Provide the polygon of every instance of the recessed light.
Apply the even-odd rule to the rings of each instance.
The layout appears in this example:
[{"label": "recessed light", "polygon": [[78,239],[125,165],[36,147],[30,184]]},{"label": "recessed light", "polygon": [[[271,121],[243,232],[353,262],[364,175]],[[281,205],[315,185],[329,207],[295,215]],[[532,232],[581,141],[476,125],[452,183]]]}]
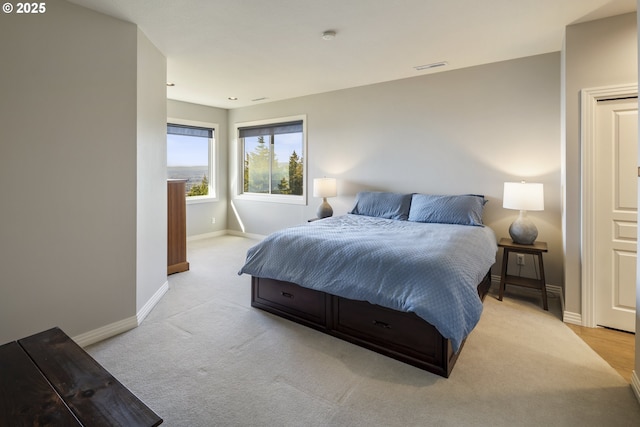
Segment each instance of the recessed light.
[{"label": "recessed light", "polygon": [[166,85],[168,87],[174,87],[175,85],[175,83],[169,82],[167,82]]},{"label": "recessed light", "polygon": [[336,36],[336,32],[332,30],[327,30],[322,33],[321,38],[324,40],[333,40]]},{"label": "recessed light", "polygon": [[231,100],[234,101],[239,99],[236,97],[228,97],[228,100]]},{"label": "recessed light", "polygon": [[413,68],[419,71],[435,68],[445,66],[449,64],[445,61],[440,61],[442,62],[439,62],[423,65],[416,66]]}]

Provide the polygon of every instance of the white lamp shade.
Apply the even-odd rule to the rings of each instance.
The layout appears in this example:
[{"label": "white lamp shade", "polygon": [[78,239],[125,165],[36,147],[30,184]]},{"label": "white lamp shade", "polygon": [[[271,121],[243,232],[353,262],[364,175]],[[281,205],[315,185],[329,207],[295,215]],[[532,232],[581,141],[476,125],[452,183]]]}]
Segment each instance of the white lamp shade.
[{"label": "white lamp shade", "polygon": [[539,211],[544,210],[544,202],[543,183],[510,182],[504,182],[503,208],[510,209],[528,211]]},{"label": "white lamp shade", "polygon": [[313,197],[320,197],[324,198],[329,197],[335,197],[337,194],[337,180],[334,178],[315,178],[313,181]]}]

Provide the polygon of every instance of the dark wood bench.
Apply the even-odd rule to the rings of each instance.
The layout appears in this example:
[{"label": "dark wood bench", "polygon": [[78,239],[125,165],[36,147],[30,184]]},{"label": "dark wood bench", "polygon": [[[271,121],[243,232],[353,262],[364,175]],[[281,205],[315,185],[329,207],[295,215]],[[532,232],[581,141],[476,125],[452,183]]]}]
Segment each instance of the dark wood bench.
[{"label": "dark wood bench", "polygon": [[49,330],[0,346],[0,425],[6,426],[159,426],[163,420],[126,388],[59,328]]}]

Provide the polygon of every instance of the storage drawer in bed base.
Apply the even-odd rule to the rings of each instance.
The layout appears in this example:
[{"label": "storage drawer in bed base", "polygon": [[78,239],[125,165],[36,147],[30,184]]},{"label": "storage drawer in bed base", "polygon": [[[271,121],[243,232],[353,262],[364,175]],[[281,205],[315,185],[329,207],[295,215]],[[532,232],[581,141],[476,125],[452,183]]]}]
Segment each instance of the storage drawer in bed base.
[{"label": "storage drawer in bed base", "polygon": [[[445,338],[430,324],[412,313],[399,312],[365,302],[346,299],[321,292],[301,287],[295,284],[276,280],[252,277],[252,306],[305,325],[366,348],[444,377],[449,376],[460,352],[454,353],[449,340]],[[488,274],[478,286],[479,297],[483,300],[490,286],[490,275]]]},{"label": "storage drawer in bed base", "polygon": [[252,279],[252,299],[251,303],[253,307],[259,308],[296,322],[318,329],[325,329],[330,315],[330,295],[325,293],[302,287],[292,283],[262,278],[253,278]]},{"label": "storage drawer in bed base", "polygon": [[362,301],[356,301],[334,296],[332,297],[333,317],[332,333],[336,336],[364,347],[428,370],[443,376],[448,376],[449,372],[445,360],[450,357],[448,340],[443,338],[434,326],[426,322],[413,313],[404,313],[389,309]]}]

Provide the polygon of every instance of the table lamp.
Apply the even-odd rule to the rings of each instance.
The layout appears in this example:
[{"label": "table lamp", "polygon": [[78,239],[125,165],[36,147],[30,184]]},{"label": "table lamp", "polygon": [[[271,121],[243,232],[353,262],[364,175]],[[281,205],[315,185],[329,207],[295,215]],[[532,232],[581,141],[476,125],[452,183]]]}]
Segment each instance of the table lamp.
[{"label": "table lamp", "polygon": [[315,178],[313,181],[313,197],[322,197],[323,201],[317,209],[317,218],[325,218],[333,215],[332,207],[328,204],[327,199],[329,197],[335,197],[337,194],[337,182],[335,178]]},{"label": "table lamp", "polygon": [[529,183],[523,182],[504,182],[503,207],[507,209],[514,209],[520,211],[518,218],[513,222],[509,228],[509,233],[514,243],[523,244],[533,244],[538,234],[537,228],[531,220],[527,218],[527,211],[539,211],[544,210],[544,204],[543,183]]}]

